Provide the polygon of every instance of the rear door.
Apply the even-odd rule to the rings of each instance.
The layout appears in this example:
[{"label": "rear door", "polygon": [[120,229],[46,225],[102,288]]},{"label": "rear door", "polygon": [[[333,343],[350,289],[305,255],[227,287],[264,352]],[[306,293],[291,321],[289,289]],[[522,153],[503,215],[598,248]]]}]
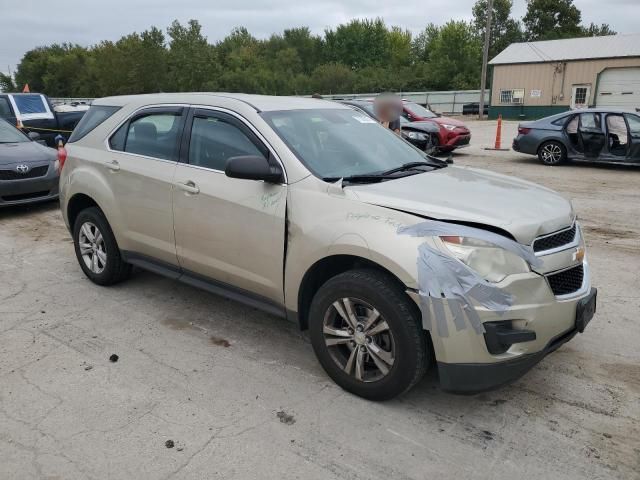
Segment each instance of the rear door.
[{"label": "rear door", "polygon": [[580,149],[584,154],[586,158],[594,159],[599,157],[605,145],[605,135],[602,126],[602,114],[594,112],[586,112],[580,114],[578,133],[579,145]]},{"label": "rear door", "polygon": [[177,265],[172,209],[172,182],[179,155],[180,138],[184,128],[184,119],[187,108],[180,106],[160,106],[139,110],[124,123],[109,139],[109,156],[103,166],[108,173],[105,176],[121,210],[120,215],[121,220],[118,230],[129,253],[150,257],[172,265]]},{"label": "rear door", "polygon": [[184,270],[216,281],[226,287],[232,286],[279,304],[283,304],[283,266],[285,242],[285,218],[287,189],[285,184],[272,184],[259,181],[229,178],[224,172],[227,161],[234,156],[257,154],[276,162],[274,154],[253,128],[233,114],[212,109],[194,109],[187,123],[183,144],[182,160],[175,172],[173,201],[176,244],[180,265]]}]

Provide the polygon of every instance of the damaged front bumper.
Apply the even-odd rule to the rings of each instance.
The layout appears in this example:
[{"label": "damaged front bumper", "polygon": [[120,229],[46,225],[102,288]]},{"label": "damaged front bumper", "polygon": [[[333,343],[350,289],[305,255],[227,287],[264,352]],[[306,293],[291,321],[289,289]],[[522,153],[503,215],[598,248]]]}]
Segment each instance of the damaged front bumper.
[{"label": "damaged front bumper", "polygon": [[593,287],[588,295],[577,302],[575,320],[572,328],[551,339],[543,349],[535,353],[526,354],[500,362],[492,363],[454,363],[438,362],[438,371],[442,389],[451,393],[472,394],[496,388],[509,383],[518,379],[545,357],[573,338],[578,333],[582,333],[589,322],[595,315],[597,290]]}]

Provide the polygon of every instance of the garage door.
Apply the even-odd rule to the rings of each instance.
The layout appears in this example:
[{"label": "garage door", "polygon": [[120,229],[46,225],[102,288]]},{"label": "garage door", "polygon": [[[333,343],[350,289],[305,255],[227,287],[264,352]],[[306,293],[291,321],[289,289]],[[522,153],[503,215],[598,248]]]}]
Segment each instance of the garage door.
[{"label": "garage door", "polygon": [[601,73],[598,86],[598,91],[596,99],[596,103],[598,107],[612,107],[635,108],[640,108],[640,67],[634,67],[632,68],[620,68],[608,69]]}]

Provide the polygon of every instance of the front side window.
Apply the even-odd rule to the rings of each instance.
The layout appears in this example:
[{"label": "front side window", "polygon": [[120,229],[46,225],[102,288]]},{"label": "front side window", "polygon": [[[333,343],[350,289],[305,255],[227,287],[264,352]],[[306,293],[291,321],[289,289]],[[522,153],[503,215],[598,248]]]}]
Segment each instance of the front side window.
[{"label": "front side window", "polygon": [[373,174],[393,169],[412,162],[424,162],[428,160],[424,154],[370,117],[349,109],[314,109],[265,112],[261,115],[309,170],[321,178],[341,178],[356,175]]},{"label": "front side window", "polygon": [[626,114],[625,116],[629,125],[629,129],[630,133],[633,137],[637,137],[640,136],[640,117],[636,115],[630,114]]},{"label": "front side window", "polygon": [[115,150],[167,160],[177,161],[177,157],[182,114],[170,112],[158,112],[135,117],[132,121],[125,123],[109,140],[110,147]]},{"label": "front side window", "polygon": [[215,170],[224,171],[229,158],[240,156],[264,156],[263,152],[253,143],[243,131],[231,122],[223,118],[204,116],[198,116],[193,119],[190,142],[189,155],[189,164],[203,167]]}]

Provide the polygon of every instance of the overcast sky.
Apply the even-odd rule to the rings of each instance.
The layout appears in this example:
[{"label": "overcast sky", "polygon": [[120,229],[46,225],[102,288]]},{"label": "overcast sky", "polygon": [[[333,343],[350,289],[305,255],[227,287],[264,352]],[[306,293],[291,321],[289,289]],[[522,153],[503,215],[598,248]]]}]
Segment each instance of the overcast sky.
[{"label": "overcast sky", "polygon": [[[429,21],[439,25],[451,19],[470,19],[472,6],[476,0],[403,0],[396,2],[388,0],[346,0],[340,1],[302,0],[38,0],[0,0],[0,71],[6,72],[9,66],[13,71],[25,52],[35,47],[55,43],[70,42],[88,46],[103,40],[116,40],[125,34],[144,30],[153,25],[164,29],[175,19],[185,22],[192,18],[199,20],[210,43],[222,39],[235,26],[246,26],[253,35],[262,38],[289,27],[308,26],[315,33],[322,33],[324,29],[357,18],[382,17],[388,25],[397,25],[419,33]],[[640,0],[575,0],[575,4],[581,9],[584,23],[608,23],[619,33],[639,33]],[[526,9],[526,0],[514,0],[514,16],[521,17]]]}]

